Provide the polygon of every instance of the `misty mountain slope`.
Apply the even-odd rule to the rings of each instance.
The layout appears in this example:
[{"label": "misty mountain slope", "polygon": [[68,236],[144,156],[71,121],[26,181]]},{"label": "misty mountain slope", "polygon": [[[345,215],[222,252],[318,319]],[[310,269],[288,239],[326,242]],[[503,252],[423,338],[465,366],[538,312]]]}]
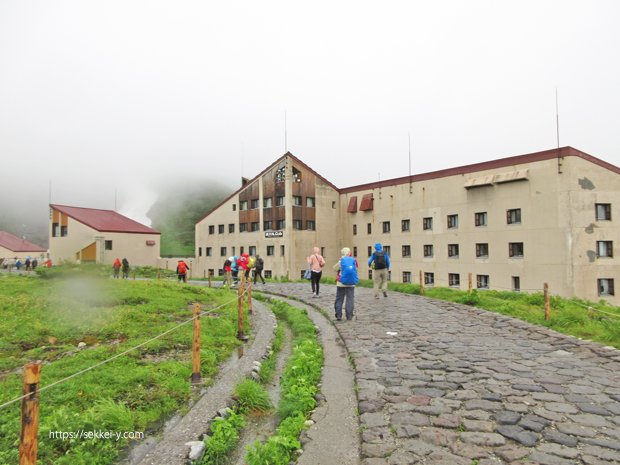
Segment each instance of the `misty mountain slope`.
[{"label": "misty mountain slope", "polygon": [[152,220],[152,227],[161,232],[161,256],[193,256],[195,249],[195,223],[200,219],[211,209],[216,206],[232,192],[232,188],[226,187],[213,182],[187,183],[180,181],[178,186],[170,186],[158,193],[158,198],[146,215]]}]

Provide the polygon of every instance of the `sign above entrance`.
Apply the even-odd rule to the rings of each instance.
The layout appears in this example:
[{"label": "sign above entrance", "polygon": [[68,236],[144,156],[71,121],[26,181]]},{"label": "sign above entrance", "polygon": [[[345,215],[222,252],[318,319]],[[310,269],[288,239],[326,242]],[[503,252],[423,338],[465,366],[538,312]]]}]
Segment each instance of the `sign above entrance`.
[{"label": "sign above entrance", "polygon": [[283,237],[283,231],[279,230],[281,231],[266,231],[265,234],[265,238],[282,237]]}]

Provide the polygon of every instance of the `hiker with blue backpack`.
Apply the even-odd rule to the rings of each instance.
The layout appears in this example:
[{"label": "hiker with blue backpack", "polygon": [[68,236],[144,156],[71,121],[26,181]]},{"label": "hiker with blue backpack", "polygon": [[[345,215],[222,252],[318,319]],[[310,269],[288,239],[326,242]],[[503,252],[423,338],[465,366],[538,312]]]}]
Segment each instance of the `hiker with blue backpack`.
[{"label": "hiker with blue backpack", "polygon": [[352,320],[354,312],[354,296],[355,286],[358,282],[358,276],[357,269],[358,267],[357,260],[351,256],[351,252],[348,247],[344,247],[341,251],[342,258],[332,267],[338,272],[336,280],[337,282],[337,287],[335,305],[335,316],[338,321],[342,321],[342,308],[344,303],[346,319]]},{"label": "hiker with blue backpack", "polygon": [[373,271],[373,286],[375,299],[379,299],[379,291],[382,291],[384,297],[387,297],[388,271],[390,267],[390,259],[388,254],[384,251],[381,243],[375,243],[375,251],[368,260],[368,265]]}]

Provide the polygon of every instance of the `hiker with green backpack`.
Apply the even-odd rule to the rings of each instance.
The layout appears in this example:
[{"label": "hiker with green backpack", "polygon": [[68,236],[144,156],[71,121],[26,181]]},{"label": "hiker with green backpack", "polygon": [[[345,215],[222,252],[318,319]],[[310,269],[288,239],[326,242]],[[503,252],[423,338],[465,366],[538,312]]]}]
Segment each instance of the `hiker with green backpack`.
[{"label": "hiker with green backpack", "polygon": [[358,276],[357,269],[358,267],[357,260],[352,256],[349,247],[344,247],[341,251],[342,258],[332,267],[337,271],[337,287],[335,305],[335,316],[338,321],[342,321],[342,308],[344,303],[346,319],[351,320],[354,314],[354,296],[355,286],[358,282]]}]

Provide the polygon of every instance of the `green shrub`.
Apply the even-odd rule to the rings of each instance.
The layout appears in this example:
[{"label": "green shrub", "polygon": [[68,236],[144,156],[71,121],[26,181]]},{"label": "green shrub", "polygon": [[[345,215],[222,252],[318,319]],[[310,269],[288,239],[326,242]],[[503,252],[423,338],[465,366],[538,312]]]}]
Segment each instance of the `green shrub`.
[{"label": "green shrub", "polygon": [[234,396],[239,412],[244,413],[249,413],[255,411],[263,412],[272,409],[272,404],[269,395],[262,385],[252,380],[248,379],[238,384],[235,389]]}]

